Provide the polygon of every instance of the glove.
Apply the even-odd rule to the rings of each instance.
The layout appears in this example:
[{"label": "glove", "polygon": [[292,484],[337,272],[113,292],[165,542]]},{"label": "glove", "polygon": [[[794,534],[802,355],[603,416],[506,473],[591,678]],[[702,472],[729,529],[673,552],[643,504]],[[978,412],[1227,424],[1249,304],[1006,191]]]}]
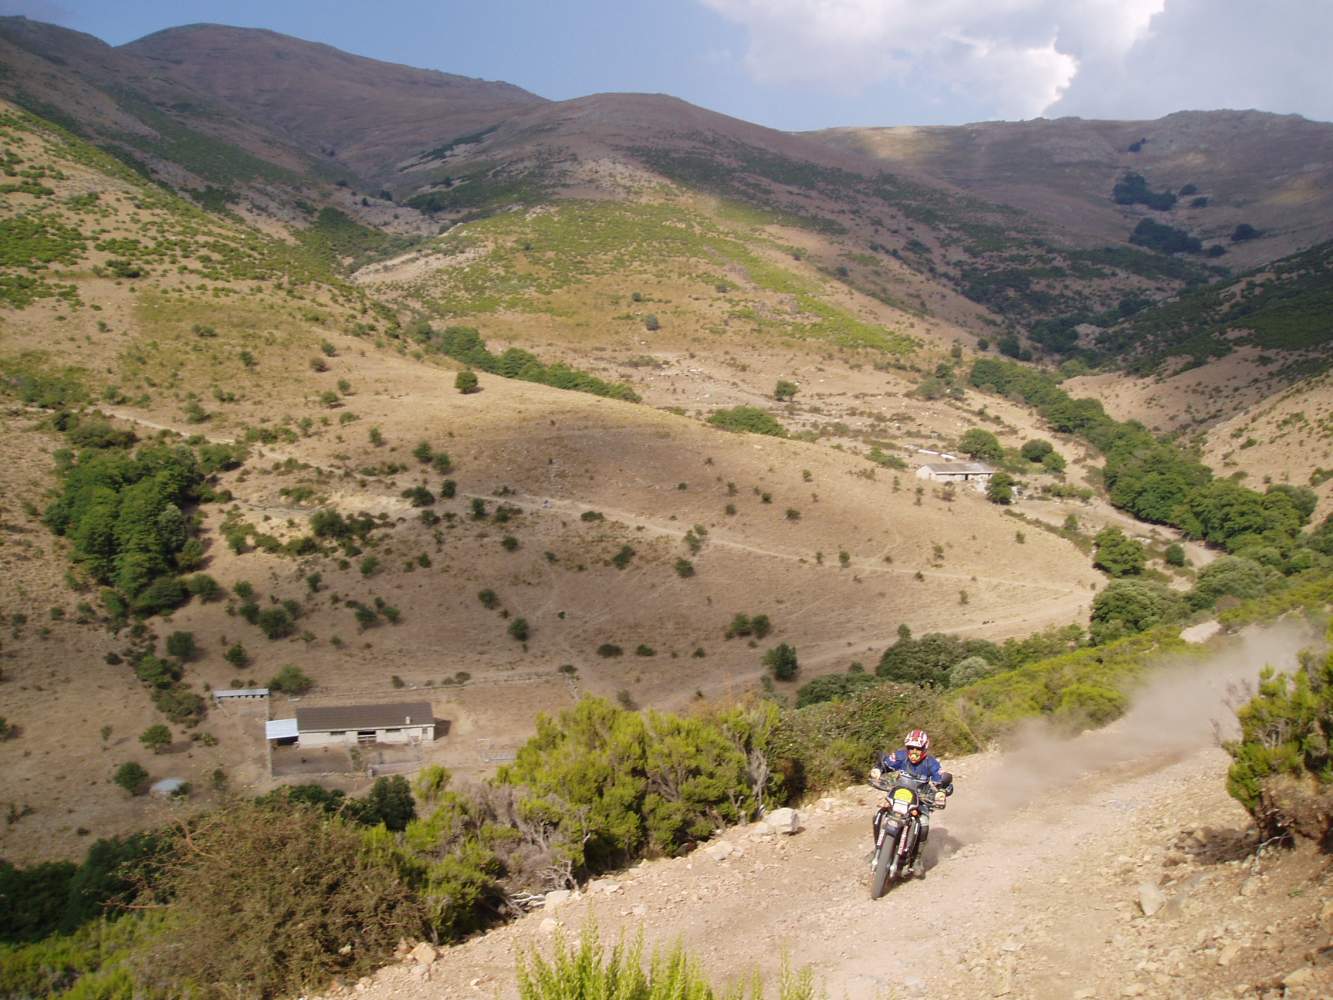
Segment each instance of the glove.
[{"label": "glove", "polygon": [[869,771],[871,780],[878,780],[881,776],[882,773],[880,768],[874,767]]}]

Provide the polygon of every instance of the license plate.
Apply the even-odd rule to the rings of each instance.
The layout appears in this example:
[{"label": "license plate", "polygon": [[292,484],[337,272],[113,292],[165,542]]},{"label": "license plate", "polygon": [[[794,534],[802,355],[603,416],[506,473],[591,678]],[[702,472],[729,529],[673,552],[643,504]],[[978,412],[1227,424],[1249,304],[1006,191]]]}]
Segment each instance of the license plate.
[{"label": "license plate", "polygon": [[907,802],[899,801],[895,801],[892,806],[892,811],[897,814],[907,814],[910,805]]}]

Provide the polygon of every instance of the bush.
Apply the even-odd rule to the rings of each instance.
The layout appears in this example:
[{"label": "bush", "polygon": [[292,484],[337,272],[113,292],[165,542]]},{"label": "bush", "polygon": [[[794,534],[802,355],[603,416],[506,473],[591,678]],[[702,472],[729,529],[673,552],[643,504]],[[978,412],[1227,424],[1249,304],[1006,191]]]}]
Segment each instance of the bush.
[{"label": "bush", "polygon": [[675,571],[680,578],[688,578],[695,575],[695,570],[691,561],[683,558],[678,558],[675,564]]},{"label": "bush", "polygon": [[778,437],[787,437],[787,431],[778,421],[765,411],[757,407],[741,405],[727,409],[716,410],[708,419],[708,423],[715,427],[734,432],[759,434]]},{"label": "bush", "polygon": [[819,677],[800,687],[797,692],[796,705],[797,709],[810,705],[828,702],[845,700],[861,688],[876,683],[874,675],[863,673],[831,674]]},{"label": "bush", "polygon": [[172,737],[170,730],[166,725],[159,723],[149,727],[140,735],[139,740],[144,747],[157,754],[171,745]]},{"label": "bush", "polygon": [[658,317],[654,314],[647,314],[644,319],[644,325],[646,330],[653,332],[660,330],[660,323]]},{"label": "bush", "polygon": [[455,387],[460,393],[467,394],[478,392],[480,388],[478,377],[475,372],[467,369],[458,372],[455,381]]},{"label": "bush", "polygon": [[786,643],[782,643],[767,651],[762,658],[762,662],[777,681],[790,681],[794,679],[799,670],[799,664],[795,648]]},{"label": "bush", "polygon": [[599,646],[596,651],[598,655],[604,658],[615,658],[623,655],[623,649],[618,645],[610,643],[604,643]]},{"label": "bush", "polygon": [[238,642],[231,645],[224,654],[224,659],[238,669],[242,669],[247,666],[251,661],[249,655],[241,643]]},{"label": "bush", "polygon": [[1003,449],[997,437],[991,432],[978,428],[972,428],[964,433],[959,442],[959,450],[973,459],[993,462],[1000,461],[1003,457]]},{"label": "bush", "polygon": [[223,597],[223,589],[214,578],[206,574],[199,573],[184,579],[185,587],[191,595],[198,597],[201,601],[208,602]]},{"label": "bush", "polygon": [[1089,632],[1094,643],[1100,645],[1121,637],[1146,631],[1158,625],[1177,621],[1185,614],[1185,603],[1182,597],[1161,584],[1138,580],[1120,579],[1113,581],[1094,598]]},{"label": "bush", "polygon": [[787,402],[794,398],[799,390],[796,384],[788,380],[780,379],[776,383],[773,395],[775,400],[781,402]]},{"label": "bush", "polygon": [[1138,542],[1128,537],[1118,527],[1110,526],[1105,528],[1095,536],[1094,541],[1096,547],[1093,564],[1113,577],[1122,577],[1140,574],[1145,566],[1146,554],[1143,546]]},{"label": "bush", "polygon": [[507,631],[511,638],[521,642],[528,641],[530,634],[530,630],[528,622],[523,617],[517,617],[511,621]]},{"label": "bush", "polygon": [[1275,573],[1254,560],[1235,556],[1222,556],[1200,569],[1194,588],[1188,598],[1190,605],[1197,609],[1212,608],[1220,596],[1228,595],[1244,599],[1260,597],[1267,591],[1271,580],[1277,577]]},{"label": "bush", "polygon": [[198,648],[192,632],[182,631],[176,631],[167,636],[165,647],[168,654],[186,662],[193,660],[198,654]]},{"label": "bush", "polygon": [[1254,817],[1265,837],[1301,835],[1314,839],[1328,849],[1333,831],[1333,810],[1329,798],[1333,775],[1333,654],[1318,656],[1306,654],[1294,675],[1279,674],[1270,667],[1263,668],[1255,696],[1237,711],[1241,737],[1224,745],[1234,760],[1228,772],[1228,790]]},{"label": "bush", "polygon": [[1171,254],[1186,252],[1197,253],[1202,250],[1202,241],[1183,230],[1145,218],[1140,221],[1129,238],[1129,242],[1160,253]]},{"label": "bush", "polygon": [[144,791],[149,779],[149,774],[142,766],[134,762],[126,762],[117,769],[113,778],[114,783],[133,795],[139,795]]},{"label": "bush", "polygon": [[996,472],[987,483],[986,494],[990,502],[1001,505],[1006,505],[1012,502],[1013,494],[1014,479],[1005,472]]},{"label": "bush", "polygon": [[314,681],[298,667],[290,663],[281,667],[278,673],[270,680],[268,685],[271,690],[291,695],[301,695],[310,691],[315,685]]},{"label": "bush", "polygon": [[1186,559],[1184,547],[1177,543],[1172,543],[1165,548],[1164,557],[1165,564],[1175,567],[1184,567]]},{"label": "bush", "polygon": [[1243,223],[1236,226],[1230,237],[1231,242],[1242,242],[1258,238],[1262,233],[1249,223]]},{"label": "bush", "polygon": [[268,639],[275,640],[288,637],[293,633],[295,626],[292,616],[287,609],[281,606],[271,606],[259,612],[256,623]]},{"label": "bush", "polygon": [[1128,697],[1123,692],[1104,685],[1088,683],[1076,683],[1064,688],[1054,714],[1058,723],[1071,730],[1080,730],[1104,725],[1120,717],[1128,706]]},{"label": "bush", "polygon": [[399,938],[416,939],[425,934],[425,915],[391,859],[365,849],[361,831],[316,809],[280,802],[264,804],[237,804],[216,811],[197,821],[162,878],[163,895],[168,901],[164,934],[142,965],[147,985],[167,996],[195,994],[195,984],[225,984],[230,994],[250,996],[296,995],[324,987],[333,977],[358,977],[388,960]]},{"label": "bush", "polygon": [[1001,650],[994,644],[982,639],[965,639],[945,633],[929,633],[914,639],[910,634],[899,639],[883,653],[876,668],[876,674],[884,679],[939,688],[950,686],[951,671],[966,661],[980,657],[986,664],[991,673],[1002,661]]},{"label": "bush", "polygon": [[635,550],[627,544],[624,544],[612,559],[611,562],[617,569],[622,570],[626,568],[635,555]]},{"label": "bush", "polygon": [[1024,443],[1021,448],[1022,457],[1031,462],[1042,462],[1050,454],[1054,452],[1052,444],[1044,439],[1033,439]]}]

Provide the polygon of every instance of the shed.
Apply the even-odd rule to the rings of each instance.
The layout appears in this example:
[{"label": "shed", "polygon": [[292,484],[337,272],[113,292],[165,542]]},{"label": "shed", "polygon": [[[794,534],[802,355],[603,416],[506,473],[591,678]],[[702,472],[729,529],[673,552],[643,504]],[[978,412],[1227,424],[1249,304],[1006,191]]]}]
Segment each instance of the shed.
[{"label": "shed", "polygon": [[973,483],[980,489],[987,484],[995,473],[995,469],[983,463],[975,462],[942,462],[923,465],[916,470],[916,477],[925,480],[949,483]]},{"label": "shed", "polygon": [[265,699],[269,698],[269,688],[233,688],[231,689],[216,689],[212,692],[216,704],[222,704],[226,702]]},{"label": "shed", "polygon": [[311,747],[344,744],[433,742],[435,737],[435,721],[432,706],[427,702],[391,703],[298,708],[296,712],[297,744],[303,747]]},{"label": "shed", "polygon": [[267,740],[295,740],[298,736],[297,720],[293,718],[270,720],[265,723],[265,734]]}]

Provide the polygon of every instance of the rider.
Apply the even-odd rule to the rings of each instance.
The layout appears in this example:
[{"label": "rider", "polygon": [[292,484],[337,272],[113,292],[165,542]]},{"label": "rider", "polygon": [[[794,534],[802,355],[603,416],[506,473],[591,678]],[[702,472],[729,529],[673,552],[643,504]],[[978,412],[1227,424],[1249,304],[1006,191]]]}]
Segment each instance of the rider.
[{"label": "rider", "polygon": [[[927,802],[927,807],[921,810],[919,843],[923,845],[928,840],[930,807],[943,807],[946,796],[952,795],[954,790],[951,777],[942,771],[939,760],[929,754],[930,738],[925,730],[913,729],[905,736],[903,749],[879,755],[877,765],[871,769],[870,776],[876,780],[885,772],[900,771],[917,778],[925,778],[937,787],[933,802]],[[878,841],[878,827],[874,831],[874,837]]]}]

